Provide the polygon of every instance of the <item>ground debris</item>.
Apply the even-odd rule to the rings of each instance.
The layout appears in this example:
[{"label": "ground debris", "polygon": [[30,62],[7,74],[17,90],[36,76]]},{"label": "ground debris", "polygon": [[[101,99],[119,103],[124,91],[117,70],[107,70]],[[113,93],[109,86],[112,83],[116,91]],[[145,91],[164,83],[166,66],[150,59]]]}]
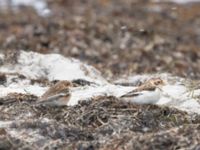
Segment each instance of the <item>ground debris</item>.
[{"label": "ground debris", "polygon": [[[123,102],[114,97],[108,97],[98,97],[91,101],[83,101],[75,106],[54,107],[46,106],[30,105],[26,103],[12,103],[8,105],[4,105],[0,106],[1,115],[0,116],[1,120],[12,120],[18,118],[18,119],[10,123],[10,125],[3,129],[0,135],[10,137],[3,140],[8,144],[3,146],[18,147],[34,145],[35,149],[39,144],[42,148],[47,147],[68,148],[85,149],[89,148],[94,149],[111,149],[112,144],[114,149],[125,147],[129,148],[132,147],[136,149],[144,144],[146,149],[151,148],[155,145],[157,148],[170,147],[175,146],[175,143],[183,143],[181,138],[184,134],[188,134],[189,127],[193,129],[192,134],[194,134],[192,139],[187,140],[198,140],[198,135],[194,133],[198,130],[197,125],[200,124],[197,118],[194,123],[194,115],[193,117],[184,112],[178,110],[174,108],[162,107],[154,105],[136,105]],[[12,140],[21,140],[21,145],[9,144],[12,137]],[[148,142],[150,139],[155,141],[153,143]],[[195,147],[195,142],[191,141]],[[187,147],[186,143],[183,147]],[[48,140],[49,145],[46,144]],[[21,137],[26,137],[25,139]]]},{"label": "ground debris", "polygon": [[[132,1],[128,0],[102,0],[88,1],[78,0],[74,1],[70,0],[47,0],[48,5],[51,10],[51,15],[45,18],[40,16],[30,7],[20,7],[20,9],[14,9],[3,12],[4,9],[0,9],[0,49],[4,52],[5,57],[0,56],[0,66],[10,64],[17,64],[20,50],[30,50],[42,53],[59,53],[68,57],[73,57],[88,63],[104,73],[104,76],[111,81],[123,75],[168,72],[174,75],[189,78],[200,78],[200,68],[199,23],[200,7],[199,3],[184,5],[179,5],[172,3],[155,3],[151,0],[136,0]],[[66,149],[89,150],[98,149],[105,150],[109,149],[113,150],[144,149],[200,149],[200,140],[199,136],[200,124],[200,116],[195,114],[191,115],[179,110],[165,106],[147,105],[137,105],[123,102],[115,97],[102,96],[93,98],[89,101],[83,101],[75,106],[51,107],[34,105],[37,97],[33,95],[13,93],[0,99],[0,149]],[[32,84],[52,85],[55,81],[49,81],[45,78],[37,79],[30,79]],[[4,87],[10,78],[8,73],[0,73],[0,86]],[[73,86],[87,86],[93,84],[82,80],[75,80]],[[26,77],[21,74],[10,73],[10,77],[22,79],[17,82],[25,82]],[[130,83],[123,83],[122,85],[130,86]],[[138,82],[132,85],[139,85],[142,83]],[[195,85],[194,89],[200,87]]]},{"label": "ground debris", "polygon": [[1,85],[7,82],[6,74],[4,73],[0,73],[0,85]]},{"label": "ground debris", "polygon": [[0,102],[1,106],[3,104],[8,104],[18,102],[18,103],[25,102],[30,102],[28,103],[36,101],[38,98],[39,97],[29,94],[14,93],[9,93],[7,96],[3,97],[0,98]]}]

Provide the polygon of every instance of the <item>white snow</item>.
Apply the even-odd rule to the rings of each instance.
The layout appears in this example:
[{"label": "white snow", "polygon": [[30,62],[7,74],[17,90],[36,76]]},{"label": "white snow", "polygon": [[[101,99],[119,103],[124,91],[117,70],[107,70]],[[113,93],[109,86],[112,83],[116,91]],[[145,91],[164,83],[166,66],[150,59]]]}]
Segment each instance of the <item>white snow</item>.
[{"label": "white snow", "polygon": [[12,121],[7,121],[3,120],[5,121],[0,120],[0,130],[2,128],[6,128],[14,122]]},{"label": "white snow", "polygon": [[195,2],[200,2],[200,0],[154,0],[154,2],[172,2],[181,4],[185,4]]},{"label": "white snow", "polygon": [[17,9],[19,5],[20,6],[30,6],[34,8],[37,12],[39,15],[44,16],[48,16],[50,13],[51,12],[47,5],[46,1],[44,0],[0,0],[0,8],[4,9],[9,6],[14,7],[12,8]]},{"label": "white snow", "polygon": [[[7,94],[16,92],[17,93],[29,94],[33,94],[37,96],[41,96],[47,89],[47,87],[44,87],[38,84],[31,85],[30,82],[30,80],[26,79],[19,79],[17,76],[13,75],[6,75],[7,79],[7,81],[6,85],[0,85],[0,97],[6,96]],[[0,68],[0,69],[4,69],[2,68],[4,67]]]},{"label": "white snow", "polygon": [[18,64],[10,66],[6,65],[0,68],[0,71],[3,72],[15,73],[19,73],[29,78],[33,79],[46,78],[51,81],[54,80],[69,80],[82,79],[99,84],[106,84],[107,82],[101,75],[101,73],[92,67],[88,65],[82,63],[78,60],[70,58],[66,58],[58,54],[47,54],[45,55],[37,53],[21,51],[18,61]]},{"label": "white snow", "polygon": [[94,97],[99,96],[114,96],[119,97],[124,94],[134,89],[132,88],[134,87],[128,87],[118,86],[110,84],[107,84],[107,85],[92,87],[93,86],[84,87],[81,89],[72,91],[72,96],[69,102],[68,101],[68,105],[75,105],[81,100],[88,100]]},{"label": "white snow", "polygon": [[[186,111],[190,113],[196,113],[200,114],[200,103],[198,102],[198,98],[195,99],[194,97],[196,97],[200,96],[200,89],[197,89],[191,92],[187,89],[187,87],[183,84],[185,79],[178,77],[170,76],[172,75],[168,74],[164,73],[165,74],[153,74],[137,75],[131,76],[124,78],[119,79],[113,83],[120,84],[121,84],[125,83],[131,85],[137,85],[140,81],[143,82],[149,79],[155,77],[153,78],[159,77],[167,82],[167,86],[166,84],[162,89],[161,97],[158,99],[156,99],[154,104],[161,105],[166,105],[170,107],[174,107],[178,109]],[[148,97],[149,94],[145,95]],[[141,103],[144,103],[142,100]],[[138,100],[137,103],[139,102]]]},{"label": "white snow", "polygon": [[173,96],[179,97],[187,91],[186,87],[182,85],[167,85],[163,87],[163,91],[166,93],[170,94],[171,95],[175,95]]},{"label": "white snow", "polygon": [[182,103],[178,106],[176,106],[178,109],[189,112],[190,113],[196,113],[200,114],[200,104],[196,101],[198,100],[192,99],[188,99],[188,100]]},{"label": "white snow", "polygon": [[[0,85],[0,97],[5,96],[9,93],[13,92],[33,94],[37,96],[41,96],[49,87],[41,83],[37,83],[31,84],[31,79],[36,79],[45,78],[50,81],[55,80],[67,80],[71,81],[77,79],[84,79],[84,80],[97,83],[89,86],[71,88],[72,96],[70,100],[67,105],[76,105],[78,101],[85,100],[90,100],[97,96],[112,96],[119,97],[131,91],[136,88],[140,83],[150,79],[158,77],[162,79],[166,82],[166,85],[162,87],[161,93],[157,94],[151,91],[151,93],[147,91],[143,92],[143,96],[137,99],[132,99],[131,102],[136,102],[141,104],[146,103],[150,103],[160,105],[166,105],[170,107],[174,107],[191,113],[200,113],[200,104],[198,98],[200,95],[200,89],[195,90],[191,93],[187,88],[184,83],[185,79],[178,77],[171,76],[170,74],[157,74],[135,75],[120,79],[114,82],[115,84],[107,82],[102,76],[100,72],[93,67],[83,63],[78,60],[71,58],[67,58],[62,56],[58,54],[46,54],[46,55],[33,52],[20,51],[18,59],[18,63],[14,65],[9,65],[7,64],[0,67],[0,72],[6,73],[7,83],[3,85]],[[21,78],[15,73],[21,74],[25,76],[25,78]],[[125,83],[130,86],[123,86],[124,82]],[[0,54],[1,58],[5,57],[1,54]]]},{"label": "white snow", "polygon": [[195,2],[200,2],[200,0],[171,0],[169,1],[182,4]]}]

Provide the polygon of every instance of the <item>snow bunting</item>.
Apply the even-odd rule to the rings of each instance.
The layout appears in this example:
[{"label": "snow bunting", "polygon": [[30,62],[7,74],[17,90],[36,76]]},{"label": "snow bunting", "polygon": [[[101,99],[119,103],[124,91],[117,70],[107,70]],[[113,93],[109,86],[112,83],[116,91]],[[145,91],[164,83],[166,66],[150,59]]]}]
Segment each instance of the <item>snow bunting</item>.
[{"label": "snow bunting", "polygon": [[40,98],[38,103],[41,104],[54,105],[58,106],[67,105],[68,102],[71,97],[71,94],[69,88],[72,87],[72,83],[68,81],[60,81],[58,82],[47,90],[41,97],[42,98]]},{"label": "snow bunting", "polygon": [[153,78],[145,82],[137,88],[121,96],[125,101],[141,104],[154,104],[160,99],[161,95],[161,90],[162,88],[165,84],[163,80],[159,78]]}]

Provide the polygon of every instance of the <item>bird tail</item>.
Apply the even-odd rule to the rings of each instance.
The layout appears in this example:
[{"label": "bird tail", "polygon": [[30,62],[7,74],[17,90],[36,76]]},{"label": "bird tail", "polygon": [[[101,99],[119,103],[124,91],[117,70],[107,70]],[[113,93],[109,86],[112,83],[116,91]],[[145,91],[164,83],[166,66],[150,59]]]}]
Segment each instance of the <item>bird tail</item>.
[{"label": "bird tail", "polygon": [[119,97],[121,98],[130,97],[134,97],[140,95],[140,94],[134,91],[130,91],[132,92],[129,92]]},{"label": "bird tail", "polygon": [[68,96],[71,94],[69,93],[61,93],[54,95],[47,98],[43,98],[38,101],[37,104],[49,104],[55,101],[60,98],[65,97],[63,96]]}]

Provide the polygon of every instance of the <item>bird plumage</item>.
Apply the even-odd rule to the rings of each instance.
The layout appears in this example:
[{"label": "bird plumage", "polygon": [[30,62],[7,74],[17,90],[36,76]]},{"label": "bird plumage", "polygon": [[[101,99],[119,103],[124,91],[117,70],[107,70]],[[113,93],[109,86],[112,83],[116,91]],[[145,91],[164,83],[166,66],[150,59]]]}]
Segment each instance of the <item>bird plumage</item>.
[{"label": "bird plumage", "polygon": [[154,103],[159,100],[161,92],[161,86],[165,85],[164,81],[162,79],[158,78],[153,78],[145,82],[141,85],[135,89],[121,96],[120,98],[124,99],[125,101],[129,101],[135,103],[145,104]]},{"label": "bird plumage", "polygon": [[55,105],[67,105],[68,102],[71,97],[70,88],[71,86],[72,88],[72,83],[68,81],[60,81],[58,82],[47,90],[41,97],[38,102],[38,104],[42,104]]}]

